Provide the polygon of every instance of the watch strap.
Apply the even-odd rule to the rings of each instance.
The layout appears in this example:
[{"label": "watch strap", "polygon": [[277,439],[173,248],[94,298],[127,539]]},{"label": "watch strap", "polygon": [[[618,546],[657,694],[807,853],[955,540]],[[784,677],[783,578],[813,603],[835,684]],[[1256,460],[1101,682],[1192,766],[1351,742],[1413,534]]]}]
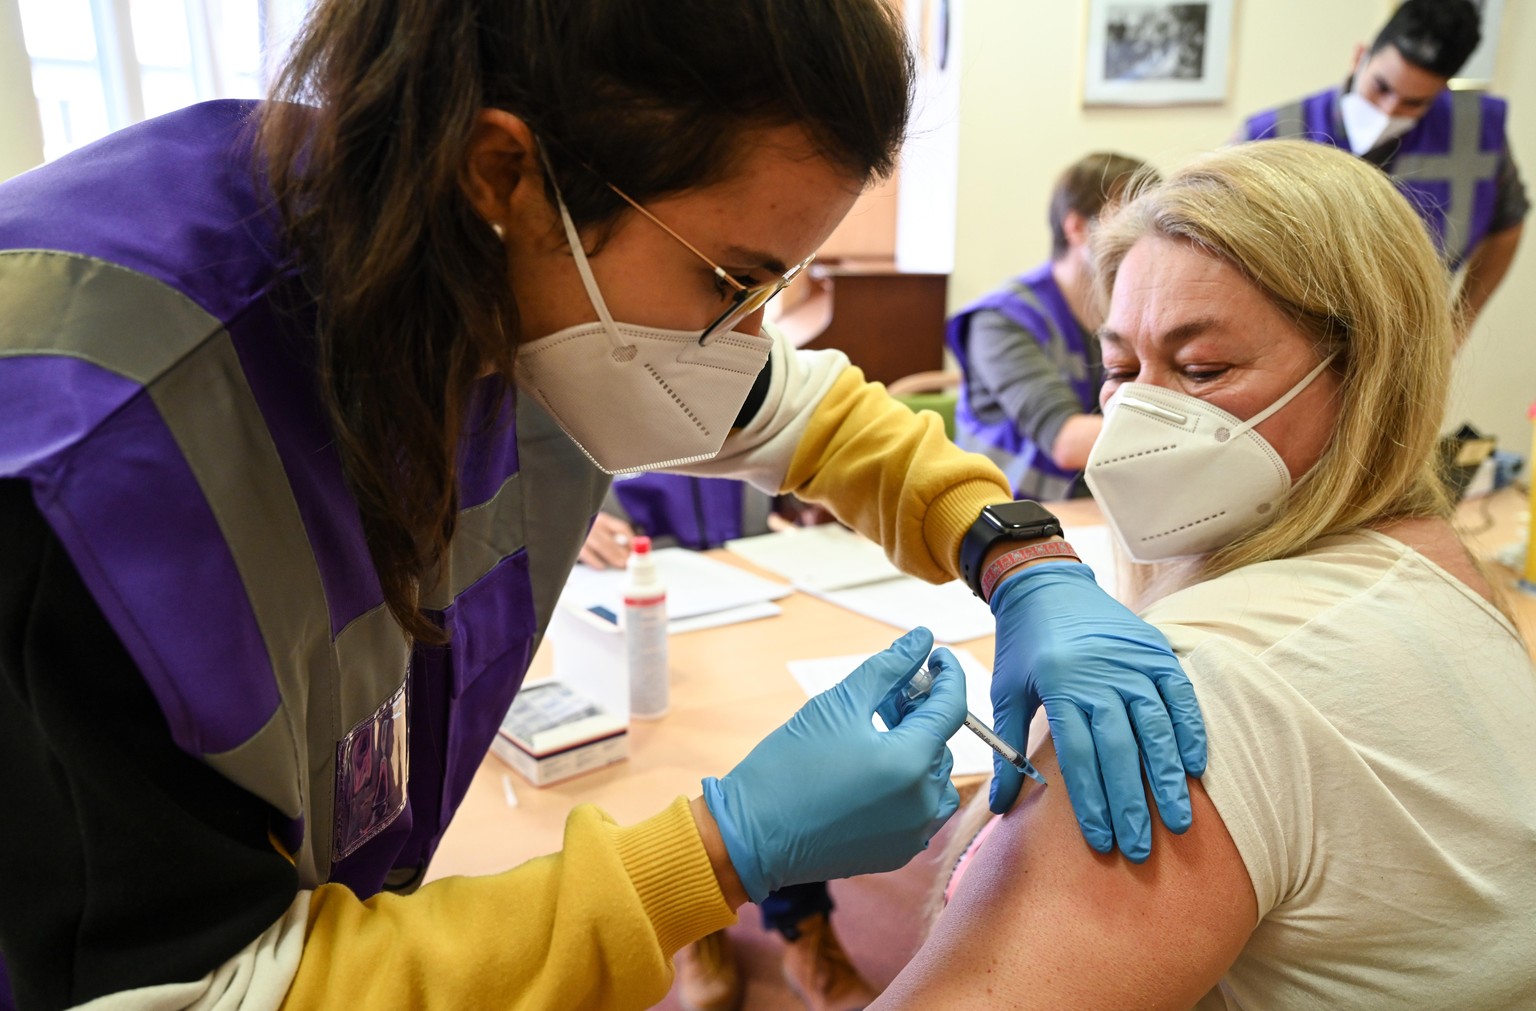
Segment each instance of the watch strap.
[{"label": "watch strap", "polygon": [[1027,542],[1060,535],[1063,529],[1058,518],[1038,503],[1030,500],[1019,500],[985,507],[962,539],[959,552],[960,574],[967,586],[979,597],[985,598],[981,585],[982,570],[988,555],[999,541]]},{"label": "watch strap", "polygon": [[983,601],[989,601],[993,590],[1004,575],[1027,562],[1044,558],[1082,562],[1070,544],[1064,541],[1052,541],[1043,543],[1023,546],[1011,550],[999,556],[986,567],[980,578],[980,596]]}]

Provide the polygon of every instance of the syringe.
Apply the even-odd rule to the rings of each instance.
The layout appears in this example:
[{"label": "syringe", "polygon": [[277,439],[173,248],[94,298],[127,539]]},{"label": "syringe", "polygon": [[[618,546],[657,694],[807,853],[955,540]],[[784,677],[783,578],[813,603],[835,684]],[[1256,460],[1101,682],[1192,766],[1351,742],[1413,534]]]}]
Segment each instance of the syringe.
[{"label": "syringe", "polygon": [[[1019,771],[1042,785],[1047,785],[1047,781],[1020,752],[1015,749],[967,709],[964,725]],[[934,679],[932,674],[925,665],[916,672],[902,692],[904,700],[915,700],[929,693]]]}]

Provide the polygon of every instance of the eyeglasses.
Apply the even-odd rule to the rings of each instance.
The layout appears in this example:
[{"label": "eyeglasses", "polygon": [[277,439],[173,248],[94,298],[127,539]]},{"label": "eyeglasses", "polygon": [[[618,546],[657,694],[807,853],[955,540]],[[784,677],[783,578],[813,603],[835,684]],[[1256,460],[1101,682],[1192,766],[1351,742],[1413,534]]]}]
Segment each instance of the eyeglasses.
[{"label": "eyeglasses", "polygon": [[711,268],[716,277],[735,290],[728,307],[700,335],[699,342],[702,346],[714,334],[728,332],[742,320],[761,309],[811,263],[816,254],[812,254],[778,278],[761,284],[749,286],[743,284],[640,204],[611,183],[604,183],[620,198],[683,245]]}]

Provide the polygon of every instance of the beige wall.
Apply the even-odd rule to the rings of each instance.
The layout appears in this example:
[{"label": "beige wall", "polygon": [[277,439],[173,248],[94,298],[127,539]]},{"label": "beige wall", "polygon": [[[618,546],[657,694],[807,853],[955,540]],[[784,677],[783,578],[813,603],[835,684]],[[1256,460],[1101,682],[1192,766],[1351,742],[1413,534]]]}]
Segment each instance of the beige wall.
[{"label": "beige wall", "polygon": [[43,148],[42,133],[36,102],[32,93],[28,59],[22,34],[18,0],[0,0],[0,181],[9,178],[41,163]]},{"label": "beige wall", "polygon": [[[1050,248],[1044,208],[1054,176],[1071,161],[1092,150],[1119,149],[1167,169],[1198,150],[1225,142],[1245,115],[1343,79],[1356,42],[1367,42],[1392,5],[1372,0],[1236,0],[1231,87],[1225,104],[1143,110],[1081,107],[1079,98],[1086,0],[963,0],[956,261],[948,293],[952,310],[988,290],[1006,276],[1045,260]],[[1524,411],[1536,398],[1536,237],[1533,233],[1461,356],[1448,421],[1468,420],[1498,436],[1502,446],[1527,453],[1532,432]],[[1536,2],[1506,0],[1494,91],[1526,99],[1513,103],[1509,137],[1536,198]]]}]

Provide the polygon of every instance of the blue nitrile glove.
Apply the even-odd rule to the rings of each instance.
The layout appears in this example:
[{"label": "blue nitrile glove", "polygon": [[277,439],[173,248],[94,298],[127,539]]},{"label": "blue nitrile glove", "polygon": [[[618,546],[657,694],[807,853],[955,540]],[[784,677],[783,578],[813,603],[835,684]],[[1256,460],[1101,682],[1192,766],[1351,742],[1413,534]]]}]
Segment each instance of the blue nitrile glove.
[{"label": "blue nitrile glove", "polygon": [[[922,704],[924,698],[909,699],[903,693],[908,687],[907,681],[902,681],[891,687],[875,710],[888,728],[896,726],[909,714]],[[927,657],[927,669],[936,680],[941,671],[951,671],[958,680],[961,692],[965,692],[965,673],[950,650],[940,646]]]},{"label": "blue nitrile glove", "polygon": [[703,779],[704,798],[747,893],[755,903],[780,886],[896,869],[907,863],[958,808],[958,794],[949,779],[953,761],[945,742],[961,727],[965,714],[964,684],[953,665],[937,676],[931,692],[885,733],[874,728],[870,717],[894,686],[905,684],[929,655],[933,635],[918,627],[863,663],[839,684],[811,699],[786,723],[763,740],[726,777]]},{"label": "blue nitrile glove", "polygon": [[[995,590],[990,603],[998,624],[992,693],[996,731],[1022,751],[1035,710],[1044,703],[1063,779],[1086,841],[1098,852],[1110,852],[1116,841],[1129,860],[1141,863],[1151,854],[1151,826],[1142,777],[1142,765],[1164,824],[1176,834],[1188,828],[1192,815],[1185,775],[1201,776],[1207,761],[1205,730],[1193,689],[1162,634],[1101,590],[1088,566],[1071,562],[1049,562],[1016,570]],[[990,809],[1001,814],[1013,806],[1023,780],[1019,771],[995,756]]]}]

